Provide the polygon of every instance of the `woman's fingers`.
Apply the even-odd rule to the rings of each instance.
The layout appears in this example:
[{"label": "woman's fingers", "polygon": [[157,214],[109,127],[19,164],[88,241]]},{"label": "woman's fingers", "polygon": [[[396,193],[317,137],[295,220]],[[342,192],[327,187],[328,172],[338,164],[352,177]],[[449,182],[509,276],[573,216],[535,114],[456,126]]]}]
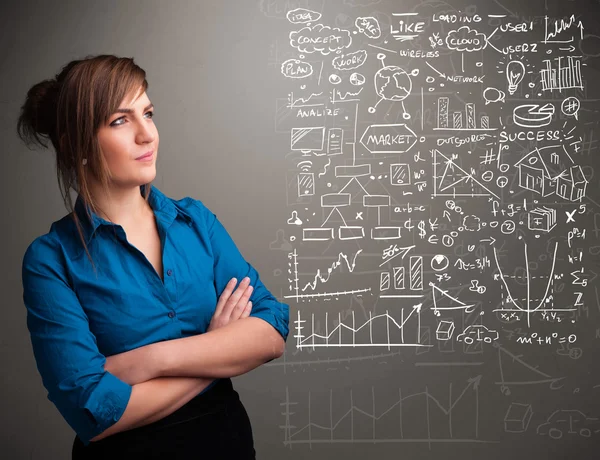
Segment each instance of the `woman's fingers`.
[{"label": "woman's fingers", "polygon": [[250,298],[253,291],[253,286],[248,286],[244,292],[244,293],[240,298],[234,308],[232,312],[232,316],[239,319],[243,315],[245,308],[246,308]]},{"label": "woman's fingers", "polygon": [[226,326],[230,321],[249,316],[252,304],[249,300],[253,291],[253,286],[249,285],[250,281],[250,277],[245,277],[236,287],[237,279],[233,278],[229,281],[220,296],[208,330]]},{"label": "woman's fingers", "polygon": [[237,278],[232,278],[227,284],[224,289],[219,298],[215,311],[214,316],[219,316],[222,312],[225,305],[237,283]]},{"label": "woman's fingers", "polygon": [[241,316],[242,317],[247,317],[250,315],[252,308],[252,303],[253,302],[249,301],[246,306]]},{"label": "woman's fingers", "polygon": [[250,295],[247,291],[250,287],[249,285],[250,281],[250,277],[245,277],[239,284],[236,290],[227,297],[225,301],[221,315],[227,318],[229,318],[239,301],[243,298],[244,307]]}]

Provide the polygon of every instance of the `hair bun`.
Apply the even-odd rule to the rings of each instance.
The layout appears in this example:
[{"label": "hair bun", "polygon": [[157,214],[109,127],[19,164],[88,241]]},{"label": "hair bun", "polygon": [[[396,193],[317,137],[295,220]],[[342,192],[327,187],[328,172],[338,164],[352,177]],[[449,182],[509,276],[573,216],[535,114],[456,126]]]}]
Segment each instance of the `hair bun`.
[{"label": "hair bun", "polygon": [[55,129],[56,119],[56,107],[59,90],[59,83],[54,79],[49,80],[45,80],[31,87],[27,94],[27,98],[23,107],[24,114],[29,120],[32,128],[38,133],[44,135],[48,135]]}]

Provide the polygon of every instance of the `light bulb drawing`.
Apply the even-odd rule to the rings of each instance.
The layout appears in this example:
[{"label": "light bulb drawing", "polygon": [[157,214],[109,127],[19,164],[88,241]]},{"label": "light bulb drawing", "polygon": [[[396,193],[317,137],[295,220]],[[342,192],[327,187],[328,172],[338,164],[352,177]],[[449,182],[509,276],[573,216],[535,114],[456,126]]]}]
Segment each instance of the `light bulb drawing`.
[{"label": "light bulb drawing", "polygon": [[383,100],[402,102],[403,119],[410,119],[410,115],[406,110],[403,102],[410,94],[412,87],[412,82],[408,73],[403,69],[397,66],[386,66],[384,62],[385,57],[385,53],[380,53],[376,56],[381,62],[382,68],[378,70],[374,77],[374,82],[376,93],[380,98],[374,106],[368,109],[369,113],[374,113],[378,104]]},{"label": "light bulb drawing", "polygon": [[513,60],[508,63],[506,69],[506,75],[508,83],[508,91],[510,95],[513,95],[516,91],[518,84],[522,81],[525,74],[525,67],[521,61],[517,61]]}]

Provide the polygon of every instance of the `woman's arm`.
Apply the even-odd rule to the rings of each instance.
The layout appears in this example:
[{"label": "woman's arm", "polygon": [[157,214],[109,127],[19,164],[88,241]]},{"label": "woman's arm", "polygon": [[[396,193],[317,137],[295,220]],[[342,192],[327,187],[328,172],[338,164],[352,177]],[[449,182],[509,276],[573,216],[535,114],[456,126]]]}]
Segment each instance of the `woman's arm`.
[{"label": "woman's arm", "polygon": [[177,410],[192,399],[211,383],[213,379],[181,377],[165,377],[150,380],[133,386],[129,401],[123,414],[117,422],[95,437],[91,441],[97,441],[113,434],[146,425],[161,419]]},{"label": "woman's arm", "polygon": [[269,323],[260,318],[249,317],[252,305],[248,300],[251,291],[248,279],[244,279],[233,293],[236,279],[232,279],[227,285],[220,297],[214,314],[208,332],[195,336],[154,343],[112,356],[106,358],[104,369],[128,384],[133,385],[159,377],[178,376],[216,378],[231,377],[245,373],[283,354],[285,342],[280,333]]},{"label": "woman's arm", "polygon": [[149,352],[155,367],[154,372],[159,376],[179,376],[217,378],[232,377],[246,373],[271,360],[281,357],[285,348],[285,342],[281,335],[268,323],[260,318],[252,317],[247,317],[231,323],[221,328],[203,334],[151,344]]}]

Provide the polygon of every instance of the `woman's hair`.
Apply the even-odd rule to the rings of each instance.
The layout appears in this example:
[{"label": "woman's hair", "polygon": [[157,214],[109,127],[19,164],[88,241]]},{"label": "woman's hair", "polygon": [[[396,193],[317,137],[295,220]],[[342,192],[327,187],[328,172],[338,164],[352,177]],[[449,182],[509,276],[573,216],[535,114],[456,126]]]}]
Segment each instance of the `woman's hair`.
[{"label": "woman's hair", "polygon": [[[92,218],[87,206],[98,213],[98,207],[90,194],[84,167],[88,170],[107,191],[111,175],[101,150],[97,136],[99,128],[106,123],[125,97],[139,90],[146,91],[148,85],[145,71],[134,63],[134,59],[107,55],[99,55],[69,62],[53,79],[41,81],[30,88],[21,109],[16,132],[29,149],[34,143],[48,149],[45,140],[50,139],[56,153],[56,168],[59,185],[65,206],[71,211],[81,240],[90,261],[94,265],[83,235],[82,228],[70,196],[71,187],[78,192],[84,202],[88,217]],[[147,201],[151,187],[145,186],[144,197]]]}]

